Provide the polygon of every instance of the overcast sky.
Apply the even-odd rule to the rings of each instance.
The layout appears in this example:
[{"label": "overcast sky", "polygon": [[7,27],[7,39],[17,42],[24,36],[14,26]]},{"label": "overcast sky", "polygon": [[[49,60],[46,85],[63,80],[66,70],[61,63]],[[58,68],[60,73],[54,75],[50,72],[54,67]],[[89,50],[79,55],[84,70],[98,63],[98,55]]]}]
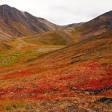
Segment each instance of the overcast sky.
[{"label": "overcast sky", "polygon": [[11,6],[15,7],[23,11],[26,11],[38,17],[42,17],[48,19],[50,21],[60,25],[65,24],[75,23],[87,21],[105,12],[112,10],[112,0],[0,0],[0,4],[7,4]]}]

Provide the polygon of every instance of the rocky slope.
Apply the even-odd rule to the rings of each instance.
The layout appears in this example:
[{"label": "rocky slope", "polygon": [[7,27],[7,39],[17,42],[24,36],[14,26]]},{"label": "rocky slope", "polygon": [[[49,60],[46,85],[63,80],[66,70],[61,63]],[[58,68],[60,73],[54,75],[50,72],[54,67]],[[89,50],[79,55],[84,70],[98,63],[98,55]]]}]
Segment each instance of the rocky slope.
[{"label": "rocky slope", "polygon": [[80,41],[81,40],[82,40],[92,37],[100,35],[110,30],[111,32],[112,30],[112,11],[108,11],[110,12],[107,12],[103,14],[98,17],[97,17],[94,19],[90,21],[83,23],[68,25],[69,26],[65,28],[68,30],[69,30],[74,37],[74,38],[78,37]]},{"label": "rocky slope", "polygon": [[58,26],[42,18],[38,18],[33,16],[30,14],[29,13],[20,11],[15,8],[11,7],[7,5],[3,5],[1,6],[0,7],[0,39],[8,38],[13,37],[13,38],[19,36],[17,37],[23,36],[30,35],[41,32],[52,31],[56,29],[57,27]]}]

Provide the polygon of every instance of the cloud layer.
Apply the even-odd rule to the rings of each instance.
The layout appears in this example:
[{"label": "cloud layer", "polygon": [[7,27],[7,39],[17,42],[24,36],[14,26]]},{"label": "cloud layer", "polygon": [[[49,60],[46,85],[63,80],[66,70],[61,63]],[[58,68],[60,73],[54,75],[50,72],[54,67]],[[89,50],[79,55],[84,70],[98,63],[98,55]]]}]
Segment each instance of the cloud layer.
[{"label": "cloud layer", "polygon": [[27,11],[36,16],[45,18],[57,24],[67,24],[81,22],[87,21],[105,12],[112,10],[112,0],[1,0],[0,4],[7,4],[17,8],[24,11]]}]

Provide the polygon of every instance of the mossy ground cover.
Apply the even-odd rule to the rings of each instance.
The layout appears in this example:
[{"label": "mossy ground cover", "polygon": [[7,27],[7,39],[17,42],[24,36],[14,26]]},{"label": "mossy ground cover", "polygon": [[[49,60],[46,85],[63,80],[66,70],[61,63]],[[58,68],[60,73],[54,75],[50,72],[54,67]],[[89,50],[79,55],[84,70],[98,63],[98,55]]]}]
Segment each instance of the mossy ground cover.
[{"label": "mossy ground cover", "polygon": [[10,66],[16,64],[21,64],[26,63],[32,61],[36,59],[44,54],[48,53],[52,51],[54,51],[63,47],[64,46],[52,46],[54,47],[50,46],[43,46],[40,48],[38,48],[26,50],[22,49],[24,50],[16,50],[12,51],[14,50],[0,51],[0,65],[1,67],[4,66],[2,67],[6,66]]},{"label": "mossy ground cover", "polygon": [[37,52],[35,51],[37,50],[31,50],[29,51],[21,51],[7,52],[9,53],[3,52],[5,53],[1,52],[0,55],[0,66],[10,66],[18,63],[22,63],[29,60],[36,58],[42,54],[43,53]]}]

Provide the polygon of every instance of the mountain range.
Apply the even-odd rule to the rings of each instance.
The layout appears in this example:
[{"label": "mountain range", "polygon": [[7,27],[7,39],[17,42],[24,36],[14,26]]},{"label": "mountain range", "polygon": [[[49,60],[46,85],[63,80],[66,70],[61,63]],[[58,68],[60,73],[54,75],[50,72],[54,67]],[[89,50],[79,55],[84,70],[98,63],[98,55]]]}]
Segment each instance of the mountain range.
[{"label": "mountain range", "polygon": [[15,111],[23,112],[111,112],[112,108],[112,11],[107,12],[87,22],[76,23],[68,25],[62,26],[52,23],[45,19],[33,16],[27,12],[22,12],[15,8],[11,7],[7,5],[2,5],[0,8],[0,112],[17,112]]}]

